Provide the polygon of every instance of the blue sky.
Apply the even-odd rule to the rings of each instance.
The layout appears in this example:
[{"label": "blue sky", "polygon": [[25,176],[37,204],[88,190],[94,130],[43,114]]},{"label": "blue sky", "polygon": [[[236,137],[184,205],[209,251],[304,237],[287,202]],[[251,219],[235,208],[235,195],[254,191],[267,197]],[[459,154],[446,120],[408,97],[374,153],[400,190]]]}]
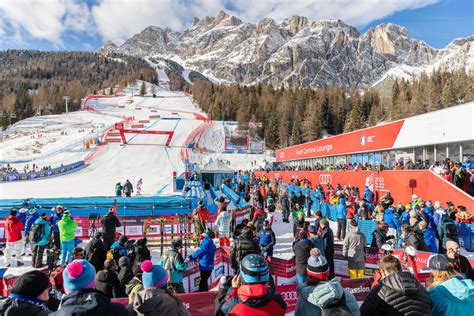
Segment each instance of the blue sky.
[{"label": "blue sky", "polygon": [[295,15],[302,15],[314,20],[323,19],[340,19],[351,25],[356,26],[362,33],[381,23],[393,23],[405,26],[413,37],[424,40],[433,47],[441,48],[456,38],[474,34],[474,13],[473,0],[284,0],[253,1],[249,0],[65,0],[0,0],[0,50],[15,48],[25,48],[45,50],[96,50],[108,39],[120,43],[149,25],[154,25],[180,30],[190,26],[194,17],[214,16],[223,9],[245,21],[254,22],[264,17],[271,17],[278,20]]}]

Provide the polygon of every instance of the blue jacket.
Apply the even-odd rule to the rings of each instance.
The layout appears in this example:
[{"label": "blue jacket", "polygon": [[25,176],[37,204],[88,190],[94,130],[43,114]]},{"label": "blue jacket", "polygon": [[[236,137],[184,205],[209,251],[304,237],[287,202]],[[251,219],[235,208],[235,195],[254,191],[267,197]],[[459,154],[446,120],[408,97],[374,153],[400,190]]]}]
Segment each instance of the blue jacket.
[{"label": "blue jacket", "polygon": [[19,212],[17,216],[18,219],[25,225],[27,218],[27,217],[26,213],[20,212]]},{"label": "blue jacket", "polygon": [[267,251],[272,250],[276,242],[275,234],[274,233],[271,229],[269,230],[261,229],[258,236],[259,238],[259,245],[262,247],[267,247]]},{"label": "blue jacket", "polygon": [[38,212],[34,212],[36,213],[31,214],[29,218],[26,221],[26,222],[24,230],[24,234],[25,236],[28,235],[29,231],[30,231],[31,227],[34,223],[39,217],[39,216]]},{"label": "blue jacket", "polygon": [[434,253],[438,253],[438,248],[436,242],[436,236],[435,232],[431,229],[430,228],[426,228],[421,232],[423,232],[424,240],[430,251],[430,252]]},{"label": "blue jacket", "polygon": [[336,207],[336,215],[338,219],[345,219],[347,214],[347,212],[345,204],[345,200],[344,198],[340,198],[339,200],[339,204]]},{"label": "blue jacket", "polygon": [[374,199],[374,194],[366,185],[365,190],[363,194],[363,199],[364,199],[369,202],[372,203]]},{"label": "blue jacket", "polygon": [[[55,212],[51,215],[50,220],[51,225],[53,225],[53,232],[55,233],[59,233],[58,223],[61,219],[64,213],[65,212],[61,212],[59,215],[57,212]],[[72,217],[71,218],[72,220]]]},{"label": "blue jacket", "polygon": [[49,222],[43,219],[43,218],[39,218],[33,223],[36,224],[44,224],[45,229],[45,233],[43,237],[36,245],[41,246],[45,246],[49,244],[49,237],[51,233],[51,228]]},{"label": "blue jacket", "polygon": [[431,315],[436,316],[446,315],[465,316],[469,316],[473,314],[474,306],[474,281],[455,276],[450,279],[428,290],[428,292],[432,301],[432,308]]},{"label": "blue jacket", "polygon": [[317,237],[312,237],[308,239],[312,244],[313,246],[313,248],[318,248],[323,255],[325,252],[326,245],[325,241],[326,240],[322,237],[315,236]]},{"label": "blue jacket", "polygon": [[384,222],[388,223],[391,228],[397,229],[400,225],[399,221],[398,220],[395,215],[391,209],[386,209],[385,211],[384,218]]},{"label": "blue jacket", "polygon": [[214,266],[214,260],[216,248],[212,240],[208,235],[202,240],[198,249],[191,255],[188,257],[192,260],[199,258],[199,264],[200,270],[204,270],[206,271],[213,270]]},{"label": "blue jacket", "polygon": [[405,210],[405,211],[401,213],[400,217],[399,221],[400,219],[401,224],[405,225],[409,225],[409,223],[410,215],[408,210]]},{"label": "blue jacket", "polygon": [[111,246],[111,250],[114,251],[118,251],[120,253],[120,257],[129,255],[128,254],[128,252],[124,245],[121,244],[117,241],[115,241]]},{"label": "blue jacket", "polygon": [[299,297],[296,305],[295,316],[307,316],[305,315],[317,316],[321,315],[321,309],[329,305],[336,303],[344,295],[347,307],[349,308],[353,315],[359,316],[360,314],[359,307],[353,294],[343,288],[337,279],[333,279],[329,281],[320,283],[314,286],[307,285],[306,283],[298,284],[297,291]]}]

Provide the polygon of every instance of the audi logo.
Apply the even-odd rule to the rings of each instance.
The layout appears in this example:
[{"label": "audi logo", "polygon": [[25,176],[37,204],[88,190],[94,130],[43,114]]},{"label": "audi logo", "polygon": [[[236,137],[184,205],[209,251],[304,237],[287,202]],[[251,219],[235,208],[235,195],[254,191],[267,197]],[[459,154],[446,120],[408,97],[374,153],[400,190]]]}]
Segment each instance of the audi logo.
[{"label": "audi logo", "polygon": [[319,177],[319,183],[324,185],[325,184],[331,184],[332,182],[332,175],[328,174],[320,174]]},{"label": "audi logo", "polygon": [[284,292],[280,293],[281,297],[286,301],[296,300],[298,299],[298,295],[296,291],[292,291],[290,292]]}]

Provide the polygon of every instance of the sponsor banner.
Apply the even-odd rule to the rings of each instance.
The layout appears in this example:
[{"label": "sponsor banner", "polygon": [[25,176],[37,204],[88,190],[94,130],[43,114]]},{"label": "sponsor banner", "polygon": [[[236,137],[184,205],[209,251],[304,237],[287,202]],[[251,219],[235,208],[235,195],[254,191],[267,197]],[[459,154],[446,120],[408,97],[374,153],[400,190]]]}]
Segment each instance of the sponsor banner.
[{"label": "sponsor banner", "polygon": [[39,178],[48,177],[54,175],[56,175],[76,169],[84,165],[84,161],[80,161],[71,164],[52,169],[48,170],[41,170],[36,172],[24,173],[15,173],[7,174],[0,176],[0,181],[5,181],[30,180]]},{"label": "sponsor banner", "polygon": [[361,279],[341,279],[341,285],[347,290],[353,294],[358,302],[361,302],[366,298],[370,291],[373,280],[372,278],[363,278]]},{"label": "sponsor banner", "polygon": [[337,155],[342,154],[357,153],[392,148],[395,141],[404,122],[404,120],[386,124],[348,133],[314,141],[281,149],[276,151],[276,161],[278,162]]}]

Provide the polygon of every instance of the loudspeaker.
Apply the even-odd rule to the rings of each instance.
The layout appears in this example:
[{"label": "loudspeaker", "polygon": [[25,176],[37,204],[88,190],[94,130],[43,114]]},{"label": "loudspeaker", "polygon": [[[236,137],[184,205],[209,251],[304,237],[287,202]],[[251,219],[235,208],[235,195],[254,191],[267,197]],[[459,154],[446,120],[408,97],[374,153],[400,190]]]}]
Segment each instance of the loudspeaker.
[{"label": "loudspeaker", "polygon": [[417,180],[415,179],[410,179],[409,182],[409,187],[412,188],[412,189],[417,187]]}]

